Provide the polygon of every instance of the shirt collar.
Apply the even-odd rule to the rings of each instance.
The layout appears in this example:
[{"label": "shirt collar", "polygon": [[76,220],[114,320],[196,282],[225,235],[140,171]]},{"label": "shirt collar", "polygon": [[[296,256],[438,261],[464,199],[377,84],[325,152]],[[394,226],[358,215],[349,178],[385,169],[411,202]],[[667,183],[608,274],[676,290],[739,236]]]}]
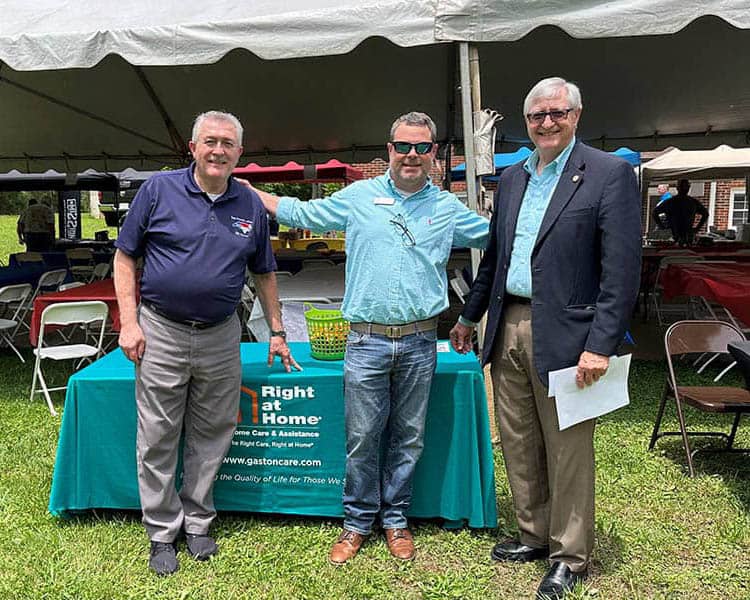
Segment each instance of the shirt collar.
[{"label": "shirt collar", "polygon": [[[391,171],[389,167],[385,174],[386,181],[391,191],[395,195],[402,196],[395,184],[391,176]],[[419,190],[413,194],[408,197],[411,198],[419,194],[425,190],[433,185],[429,175],[424,186]]]},{"label": "shirt collar", "polygon": [[[189,193],[194,194],[201,195],[206,198],[209,198],[198,185],[194,177],[195,161],[192,161],[186,170],[185,177],[185,187]],[[218,198],[213,202],[221,202],[239,197],[239,184],[235,181],[233,177],[230,177],[228,183],[227,190]]]},{"label": "shirt collar", "polygon": [[[555,159],[545,166],[544,170],[552,168],[557,176],[561,174],[577,141],[575,135],[564,149]],[[536,173],[536,168],[538,164],[539,157],[539,153],[537,149],[535,149],[532,154],[528,157],[524,163],[523,167],[530,175]]]}]

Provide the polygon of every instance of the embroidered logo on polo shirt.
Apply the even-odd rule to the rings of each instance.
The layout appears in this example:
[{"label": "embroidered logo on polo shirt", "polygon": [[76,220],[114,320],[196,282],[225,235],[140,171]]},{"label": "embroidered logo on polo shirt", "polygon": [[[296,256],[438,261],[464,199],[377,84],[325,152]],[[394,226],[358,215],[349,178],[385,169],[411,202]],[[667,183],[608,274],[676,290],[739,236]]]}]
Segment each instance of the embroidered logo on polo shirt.
[{"label": "embroidered logo on polo shirt", "polygon": [[233,216],[232,217],[232,227],[234,231],[235,235],[247,238],[251,235],[253,227],[253,222],[248,220]]}]

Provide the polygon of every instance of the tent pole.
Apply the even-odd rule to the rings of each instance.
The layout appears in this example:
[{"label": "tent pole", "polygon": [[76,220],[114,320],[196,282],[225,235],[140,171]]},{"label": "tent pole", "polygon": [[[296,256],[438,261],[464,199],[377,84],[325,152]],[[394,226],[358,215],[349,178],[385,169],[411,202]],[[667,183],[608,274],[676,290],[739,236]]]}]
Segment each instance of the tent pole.
[{"label": "tent pole", "polygon": [[[459,61],[464,152],[466,165],[466,179],[468,208],[477,212],[478,204],[478,186],[474,148],[474,137],[473,114],[481,104],[479,93],[479,78],[478,51],[476,46],[471,46],[466,42],[459,42]],[[476,276],[480,256],[478,250],[472,248],[471,252],[472,264],[472,277]]]},{"label": "tent pole", "polygon": [[[478,204],[478,192],[482,181],[476,174],[476,167],[474,145],[474,129],[473,112],[481,110],[480,81],[478,47],[462,41],[459,45],[459,63],[460,73],[462,117],[466,174],[467,198],[469,208],[477,212]],[[483,370],[491,437],[494,443],[498,440],[494,411],[494,394],[489,364]],[[477,326],[477,336],[480,355],[483,347],[486,324],[486,315]],[[471,248],[472,275],[475,280],[481,255],[479,250]]]}]

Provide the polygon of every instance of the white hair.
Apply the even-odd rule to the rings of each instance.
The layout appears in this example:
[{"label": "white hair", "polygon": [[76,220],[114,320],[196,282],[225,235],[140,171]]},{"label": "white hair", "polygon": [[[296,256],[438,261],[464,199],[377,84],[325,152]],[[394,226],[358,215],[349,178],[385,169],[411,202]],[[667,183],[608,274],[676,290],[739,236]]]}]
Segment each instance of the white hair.
[{"label": "white hair", "polygon": [[561,89],[566,88],[569,108],[578,109],[582,109],[582,102],[580,90],[577,85],[559,77],[550,77],[542,80],[533,86],[527,95],[524,102],[523,111],[524,115],[529,113],[531,105],[538,99],[552,99],[559,95]]},{"label": "white hair", "polygon": [[234,127],[236,131],[238,144],[242,145],[243,133],[243,127],[238,118],[231,113],[220,111],[212,110],[199,114],[195,119],[192,130],[191,139],[193,142],[197,142],[197,140],[200,128],[206,120],[212,120],[225,121],[231,123]]}]

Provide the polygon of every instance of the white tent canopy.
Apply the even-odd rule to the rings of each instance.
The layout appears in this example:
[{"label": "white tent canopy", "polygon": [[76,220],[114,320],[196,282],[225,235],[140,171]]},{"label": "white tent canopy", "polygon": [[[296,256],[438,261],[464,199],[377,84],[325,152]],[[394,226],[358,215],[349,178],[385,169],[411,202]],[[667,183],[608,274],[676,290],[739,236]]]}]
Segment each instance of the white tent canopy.
[{"label": "white tent canopy", "polygon": [[648,181],[669,181],[682,178],[695,179],[735,179],[744,178],[750,174],[750,148],[735,148],[725,145],[721,145],[711,150],[684,151],[674,148],[644,164],[642,168],[642,177],[647,186]]},{"label": "white tent canopy", "polygon": [[520,109],[525,92],[539,78],[557,73],[579,83],[585,96],[580,136],[607,150],[626,145],[636,150],[711,147],[723,142],[738,146],[750,144],[750,12],[745,1],[638,0],[624,1],[572,0],[566,3],[478,0],[270,0],[238,3],[234,0],[138,2],[50,0],[6,0],[0,24],[0,169],[81,171],[92,167],[100,170],[151,169],[184,161],[192,118],[203,110],[221,107],[237,114],[246,126],[245,159],[268,164],[296,160],[307,163],[335,157],[353,163],[384,155],[384,143],[392,118],[409,110],[423,110],[435,118],[442,141],[462,139],[458,104],[457,43],[477,43],[482,73],[482,105],[505,112],[496,151],[513,150],[526,136]]}]

